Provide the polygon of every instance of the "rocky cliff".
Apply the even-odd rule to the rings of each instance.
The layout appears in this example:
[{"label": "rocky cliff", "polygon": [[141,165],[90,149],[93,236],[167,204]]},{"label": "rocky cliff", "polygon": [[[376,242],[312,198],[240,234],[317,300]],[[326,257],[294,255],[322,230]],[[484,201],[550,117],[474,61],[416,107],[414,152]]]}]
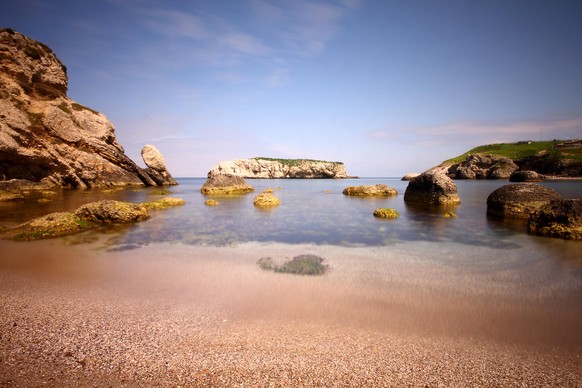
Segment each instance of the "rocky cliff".
[{"label": "rocky cliff", "polygon": [[37,182],[45,185],[78,188],[99,187],[117,185],[144,185],[171,184],[176,182],[165,182],[155,178],[147,171],[142,169],[125,155],[123,147],[117,142],[113,125],[103,114],[81,105],[67,97],[68,78],[66,68],[49,47],[10,29],[0,29],[0,181],[16,179]]},{"label": "rocky cliff", "polygon": [[208,174],[208,178],[218,175],[230,175],[239,176],[245,178],[258,178],[262,179],[279,178],[304,179],[327,178],[348,178],[344,164],[340,162],[333,162],[303,159],[282,159],[260,158],[252,158],[243,160],[225,161],[221,162],[210,170]]}]

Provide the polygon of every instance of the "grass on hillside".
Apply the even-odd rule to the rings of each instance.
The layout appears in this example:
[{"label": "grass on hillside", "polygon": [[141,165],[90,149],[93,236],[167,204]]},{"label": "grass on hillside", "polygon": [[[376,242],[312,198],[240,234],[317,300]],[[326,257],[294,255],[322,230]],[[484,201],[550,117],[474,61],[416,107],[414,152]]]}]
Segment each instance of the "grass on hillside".
[{"label": "grass on hillside", "polygon": [[258,157],[254,157],[253,159],[259,160],[274,161],[290,167],[299,165],[303,162],[329,163],[335,164],[335,165],[339,164],[343,164],[342,162],[330,161],[319,160],[307,159],[282,159],[278,158]]},{"label": "grass on hillside", "polygon": [[454,163],[458,163],[465,160],[469,154],[490,154],[508,157],[514,160],[523,160],[541,153],[548,155],[552,155],[561,158],[582,161],[582,148],[572,149],[561,149],[554,146],[565,141],[559,140],[554,140],[552,141],[546,141],[526,143],[502,143],[485,145],[476,147],[463,154],[445,161],[442,164]]}]

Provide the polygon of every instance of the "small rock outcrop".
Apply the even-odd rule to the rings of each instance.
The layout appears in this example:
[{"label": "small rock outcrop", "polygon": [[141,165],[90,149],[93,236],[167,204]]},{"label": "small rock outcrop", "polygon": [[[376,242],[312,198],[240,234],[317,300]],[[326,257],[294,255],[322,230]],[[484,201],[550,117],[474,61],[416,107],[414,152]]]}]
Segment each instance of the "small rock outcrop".
[{"label": "small rock outcrop", "polygon": [[409,181],[415,178],[421,174],[419,173],[409,173],[405,175],[400,179],[403,181]]},{"label": "small rock outcrop", "polygon": [[442,173],[434,171],[428,171],[411,180],[408,185],[404,195],[404,201],[408,203],[423,205],[456,205],[460,203],[460,199],[458,195],[457,187],[451,178]]},{"label": "small rock outcrop", "polygon": [[124,149],[117,141],[113,125],[104,115],[80,104],[67,97],[68,78],[66,69],[50,48],[11,29],[0,29],[0,180],[28,181],[46,186],[57,186],[79,188],[137,185],[153,186],[157,184],[150,174],[138,166],[124,153]]},{"label": "small rock outcrop", "polygon": [[280,201],[273,193],[273,189],[266,189],[255,197],[253,202],[254,206],[261,208],[271,208],[276,207],[280,205]]},{"label": "small rock outcrop", "polygon": [[465,161],[452,165],[448,170],[447,175],[452,178],[457,179],[508,179],[513,172],[519,169],[519,166],[510,158],[495,155],[483,154],[475,154],[473,155],[468,155]]},{"label": "small rock outcrop", "polygon": [[373,213],[374,216],[378,218],[395,219],[399,217],[399,213],[394,209],[390,208],[378,208],[380,209],[376,209]]},{"label": "small rock outcrop", "polygon": [[544,236],[573,240],[582,240],[582,199],[561,199],[559,200],[554,200],[541,207],[530,216],[528,223],[528,231],[533,234]]},{"label": "small rock outcrop", "polygon": [[168,171],[164,158],[160,151],[154,145],[146,145],[142,148],[141,155],[147,167],[146,171],[155,182],[159,185],[177,185],[177,182]]},{"label": "small rock outcrop", "polygon": [[487,214],[500,218],[516,218],[527,219],[538,209],[552,201],[561,199],[561,196],[553,189],[534,183],[519,183],[515,184],[505,185],[497,189],[490,194],[487,199]]},{"label": "small rock outcrop", "polygon": [[231,161],[224,161],[213,167],[208,173],[208,177],[225,174],[237,176],[244,178],[273,179],[280,179],[284,178],[297,179],[332,178],[348,178],[344,164],[340,162],[333,162],[304,159],[282,159],[260,158],[253,158]]},{"label": "small rock outcrop", "polygon": [[245,181],[242,177],[238,176],[222,174],[223,175],[214,175],[208,178],[201,189],[201,193],[205,195],[237,195],[249,193],[254,191],[254,188]]},{"label": "small rock outcrop", "polygon": [[512,173],[509,179],[510,182],[541,182],[546,180],[545,176],[534,171],[527,170],[525,171],[516,171]]},{"label": "small rock outcrop", "polygon": [[384,184],[377,184],[375,185],[349,186],[343,190],[343,194],[349,196],[358,196],[362,197],[375,196],[394,196],[398,195],[397,190],[391,188]]}]

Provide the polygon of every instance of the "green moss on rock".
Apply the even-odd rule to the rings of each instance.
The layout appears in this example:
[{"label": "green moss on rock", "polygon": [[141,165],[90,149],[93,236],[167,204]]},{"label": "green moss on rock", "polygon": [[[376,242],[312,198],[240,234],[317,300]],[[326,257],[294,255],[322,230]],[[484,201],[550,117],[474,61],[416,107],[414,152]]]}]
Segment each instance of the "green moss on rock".
[{"label": "green moss on rock", "polygon": [[395,219],[399,217],[399,213],[394,209],[390,208],[380,208],[375,210],[373,214],[375,217],[382,218],[391,219]]}]

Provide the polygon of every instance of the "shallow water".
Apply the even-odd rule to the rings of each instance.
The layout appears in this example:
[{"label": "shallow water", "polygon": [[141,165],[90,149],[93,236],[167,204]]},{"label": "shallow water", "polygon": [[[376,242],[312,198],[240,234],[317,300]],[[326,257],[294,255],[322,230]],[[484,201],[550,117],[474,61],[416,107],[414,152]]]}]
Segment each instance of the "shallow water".
[{"label": "shallow water", "polygon": [[[456,181],[462,202],[458,207],[430,211],[408,207],[402,199],[407,183],[396,179],[376,178],[351,180],[248,180],[258,192],[270,186],[281,200],[280,207],[266,211],[255,208],[252,203],[255,194],[218,198],[219,206],[207,207],[199,190],[205,179],[181,179],[179,186],[169,188],[173,195],[187,200],[186,206],[154,212],[150,220],[130,226],[113,227],[44,242],[16,243],[1,241],[0,271],[25,271],[49,275],[56,272],[70,279],[79,279],[79,272],[118,280],[127,285],[141,281],[136,292],[149,295],[155,290],[168,293],[167,300],[176,301],[184,295],[196,295],[201,300],[212,301],[214,308],[226,308],[227,319],[317,321],[375,329],[408,330],[436,335],[476,335],[489,339],[516,340],[582,349],[582,256],[581,243],[528,235],[523,222],[500,222],[486,217],[486,197],[507,181]],[[0,225],[10,226],[53,211],[71,210],[87,202],[103,199],[113,199],[140,202],[158,199],[157,188],[103,192],[94,190],[64,191],[47,203],[37,203],[34,199],[20,204],[1,204]],[[255,264],[259,258],[268,256],[279,262],[301,254],[315,254],[324,258],[332,270],[327,276],[312,278],[263,272]],[[345,186],[384,183],[400,191],[397,197],[368,199],[346,197],[341,193]],[[546,182],[564,197],[582,198],[582,182]],[[371,215],[378,207],[392,207],[401,214],[397,220],[380,220]],[[456,212],[455,218],[443,218],[444,210]],[[99,260],[92,254],[86,257],[83,252],[99,252]]]}]

